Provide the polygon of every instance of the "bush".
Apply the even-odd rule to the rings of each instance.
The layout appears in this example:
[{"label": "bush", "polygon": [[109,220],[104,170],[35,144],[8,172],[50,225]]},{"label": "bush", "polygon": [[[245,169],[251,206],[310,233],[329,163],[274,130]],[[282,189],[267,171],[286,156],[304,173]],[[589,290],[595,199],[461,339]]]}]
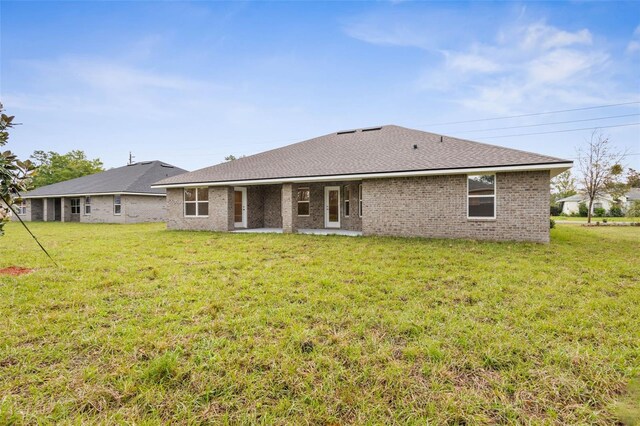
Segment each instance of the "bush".
[{"label": "bush", "polygon": [[551,216],[557,216],[561,214],[562,212],[562,210],[560,206],[556,205],[551,205],[550,208],[550,212]]},{"label": "bush", "polygon": [[607,211],[603,208],[595,208],[594,211],[594,215],[598,217],[604,217],[606,212]]},{"label": "bush", "polygon": [[579,204],[579,206],[578,215],[581,217],[587,217],[588,215],[588,209],[587,205],[583,202]]},{"label": "bush", "polygon": [[627,212],[627,217],[640,217],[640,200],[635,200],[628,209]]},{"label": "bush", "polygon": [[608,214],[609,217],[620,217],[624,216],[623,212],[620,206],[615,205],[611,207]]},{"label": "bush", "polygon": [[550,220],[550,229],[551,229],[555,228],[555,224],[556,224],[555,220],[551,219]]}]

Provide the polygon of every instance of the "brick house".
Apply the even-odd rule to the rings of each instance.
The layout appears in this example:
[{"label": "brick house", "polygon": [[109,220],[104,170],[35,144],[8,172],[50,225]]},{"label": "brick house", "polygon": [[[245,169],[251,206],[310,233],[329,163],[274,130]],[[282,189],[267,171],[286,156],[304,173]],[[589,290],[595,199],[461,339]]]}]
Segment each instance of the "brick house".
[{"label": "brick house", "polygon": [[134,223],[164,221],[166,217],[166,189],[151,188],[151,184],[159,180],[188,172],[185,170],[157,160],[147,162],[140,162],[94,174],[37,188],[23,195],[23,203],[17,206],[20,217],[26,221],[49,221],[103,223]]},{"label": "brick house", "polygon": [[227,231],[246,230],[284,232],[313,232],[319,230],[372,235],[408,236],[549,242],[550,178],[570,168],[572,161],[390,125],[334,133],[162,180],[152,187],[167,189],[168,229]]}]

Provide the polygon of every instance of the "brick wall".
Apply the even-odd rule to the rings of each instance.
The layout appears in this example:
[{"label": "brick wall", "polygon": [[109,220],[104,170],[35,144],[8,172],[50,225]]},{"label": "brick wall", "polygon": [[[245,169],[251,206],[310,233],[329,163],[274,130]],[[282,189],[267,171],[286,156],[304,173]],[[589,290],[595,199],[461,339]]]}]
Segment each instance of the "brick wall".
[{"label": "brick wall", "polygon": [[232,230],[234,226],[233,221],[233,188],[227,187],[209,187],[209,213],[208,217],[184,217],[184,211],[183,196],[184,190],[181,188],[171,189],[167,189],[167,229],[174,229],[224,231]]},{"label": "brick wall", "polygon": [[[325,219],[325,187],[332,186],[340,187],[340,229],[359,231],[361,230],[362,222],[358,214],[358,185],[362,182],[326,182],[294,185],[294,197],[296,198],[294,208],[294,213],[296,225],[298,229],[324,229]],[[297,190],[301,187],[309,187],[310,191],[310,212],[309,216],[297,216]],[[345,206],[344,202],[345,194],[345,186],[349,186],[351,190],[350,199],[350,213],[349,217],[345,216]]]},{"label": "brick wall", "polygon": [[364,180],[363,185],[363,212],[362,229],[364,235],[382,235],[415,236],[442,238],[467,238],[472,239],[529,241],[545,243],[549,242],[549,171],[534,171],[530,172],[497,173],[496,178],[496,220],[477,220],[467,219],[467,175],[460,175]]}]

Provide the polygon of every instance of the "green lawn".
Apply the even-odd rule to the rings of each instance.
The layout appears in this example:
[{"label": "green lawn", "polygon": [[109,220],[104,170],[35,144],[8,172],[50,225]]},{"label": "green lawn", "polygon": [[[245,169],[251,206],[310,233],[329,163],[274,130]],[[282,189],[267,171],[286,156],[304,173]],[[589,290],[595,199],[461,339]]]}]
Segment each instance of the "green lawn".
[{"label": "green lawn", "polygon": [[612,424],[620,420],[631,425],[640,414],[640,228],[587,228],[558,225],[549,245],[438,240],[289,235],[167,232],[162,225],[101,225],[33,223],[31,227],[61,266],[54,268],[20,227],[11,223],[0,243],[0,268],[16,265],[36,269],[31,275],[0,277],[0,423],[220,423],[315,424]]},{"label": "green lawn", "polygon": [[[592,222],[603,222],[603,220],[607,220],[609,222],[640,222],[640,217],[604,217],[606,218],[592,216]],[[552,216],[551,218],[557,221],[564,221],[587,222],[587,217],[580,217],[558,216]]]}]

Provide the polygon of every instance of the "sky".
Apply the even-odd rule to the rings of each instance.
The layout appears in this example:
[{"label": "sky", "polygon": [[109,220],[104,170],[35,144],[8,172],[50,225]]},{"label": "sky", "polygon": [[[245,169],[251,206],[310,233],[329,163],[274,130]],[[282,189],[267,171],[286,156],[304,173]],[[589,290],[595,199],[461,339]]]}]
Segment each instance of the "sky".
[{"label": "sky", "polygon": [[278,2],[78,1],[74,2],[0,1],[0,101],[20,125],[13,130],[7,147],[26,159],[35,149],[63,153],[80,148],[91,158],[100,158],[107,168],[125,165],[132,151],[135,161],[161,160],[191,171],[218,163],[228,155],[248,155],[340,130],[392,124],[570,159],[591,136],[595,127],[611,140],[617,150],[628,150],[627,167],[640,168],[640,2],[406,2]]}]

